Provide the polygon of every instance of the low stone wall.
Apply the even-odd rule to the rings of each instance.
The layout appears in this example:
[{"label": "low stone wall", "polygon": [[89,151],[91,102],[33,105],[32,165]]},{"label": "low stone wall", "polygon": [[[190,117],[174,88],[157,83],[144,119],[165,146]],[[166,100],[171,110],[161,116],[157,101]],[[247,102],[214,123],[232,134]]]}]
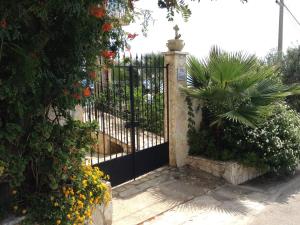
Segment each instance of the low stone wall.
[{"label": "low stone wall", "polygon": [[[92,225],[111,225],[112,223],[112,201],[108,202],[110,203],[98,205],[95,210],[92,216]],[[112,200],[112,189],[110,183],[107,184],[109,188],[108,189],[111,198]]]},{"label": "low stone wall", "polygon": [[187,159],[187,165],[191,166],[192,168],[201,170],[214,175],[215,176],[224,178],[227,181],[232,184],[236,185],[240,184],[257,177],[265,173],[264,171],[260,171],[255,168],[251,167],[247,167],[240,164],[236,162],[232,162],[232,161],[227,162],[212,160],[197,156],[188,156]]}]

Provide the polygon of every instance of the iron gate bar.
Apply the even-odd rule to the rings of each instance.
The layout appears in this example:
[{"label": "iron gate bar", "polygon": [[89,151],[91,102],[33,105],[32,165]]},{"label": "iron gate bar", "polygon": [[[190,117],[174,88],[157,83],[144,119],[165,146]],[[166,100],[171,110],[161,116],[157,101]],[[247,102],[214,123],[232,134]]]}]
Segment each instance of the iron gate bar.
[{"label": "iron gate bar", "polygon": [[[90,121],[95,120],[99,122],[99,130],[96,134],[97,138],[101,135],[101,144],[96,145],[97,152],[91,152],[90,157],[94,166],[98,166],[105,172],[111,176],[112,186],[136,177],[168,163],[168,129],[163,126],[164,122],[168,123],[169,112],[168,111],[168,102],[164,102],[168,99],[167,81],[165,77],[168,73],[168,67],[163,65],[162,57],[151,57],[147,56],[135,57],[135,61],[131,60],[128,66],[124,60],[121,65],[119,55],[118,60],[119,64],[113,66],[110,74],[106,68],[100,75],[100,79],[94,83],[95,90],[96,102],[90,102],[85,108],[85,118]],[[102,155],[100,159],[100,151]],[[93,159],[97,156],[97,160]],[[165,113],[163,109],[167,110]]]},{"label": "iron gate bar", "polygon": [[[129,68],[129,72],[130,90],[130,103],[131,121],[131,148],[133,160],[134,163],[135,159],[135,128],[133,123],[134,123],[135,118],[135,114],[134,105],[135,107],[134,100],[134,94],[133,77],[133,68],[131,65]],[[135,167],[133,163],[133,176],[135,179]]]}]

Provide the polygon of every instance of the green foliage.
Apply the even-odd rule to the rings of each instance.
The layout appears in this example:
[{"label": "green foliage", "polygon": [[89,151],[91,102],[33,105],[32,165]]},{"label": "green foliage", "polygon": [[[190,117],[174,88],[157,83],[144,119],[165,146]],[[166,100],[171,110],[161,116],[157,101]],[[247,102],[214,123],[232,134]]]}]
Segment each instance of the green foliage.
[{"label": "green foliage", "polygon": [[[78,1],[60,1],[56,0],[42,1],[26,0],[28,1],[2,1],[0,5],[1,24],[0,29],[0,156],[1,167],[3,165],[0,181],[9,183],[12,190],[18,193],[15,198],[17,204],[13,208],[16,213],[28,214],[28,219],[32,218],[41,224],[45,224],[41,214],[39,218],[34,213],[37,208],[44,205],[44,201],[50,193],[59,190],[62,185],[75,185],[69,176],[80,172],[81,165],[85,155],[94,142],[90,135],[96,128],[95,124],[83,124],[71,118],[70,113],[76,105],[86,101],[84,90],[94,81],[88,74],[97,68],[97,58],[106,52],[113,53],[124,45],[124,33],[121,27],[120,18],[114,16],[114,10],[128,5],[111,3],[125,3],[121,1],[88,0]],[[48,207],[44,213],[51,215],[57,213]],[[113,57],[106,57],[105,62],[110,65]],[[66,218],[61,218],[61,223],[66,225]],[[111,28],[105,30],[104,25]],[[5,206],[12,210],[11,205]],[[82,80],[88,81],[83,84]]]},{"label": "green foliage", "polygon": [[300,117],[298,113],[294,111],[283,105],[279,105],[276,109],[273,116],[267,121],[258,128],[250,130],[246,133],[244,141],[247,146],[254,149],[258,152],[258,156],[262,159],[265,165],[267,165],[270,170],[278,174],[287,173],[293,173],[297,167],[299,162],[300,156]]},{"label": "green foliage", "polygon": [[[283,82],[283,83],[289,85],[293,84],[298,83],[300,82],[300,46],[295,46],[297,47],[292,47],[288,48],[287,52],[283,57],[283,58],[280,62],[278,59],[278,55],[277,51],[273,51],[268,54],[265,58],[264,62],[268,65],[274,65],[278,66],[282,74]],[[296,96],[288,96],[287,99],[288,104],[294,109],[300,112],[300,98],[297,94]]]},{"label": "green foliage", "polygon": [[110,196],[107,185],[103,183],[104,175],[97,167],[83,165],[79,170],[70,177],[69,183],[65,183],[61,188],[51,192],[47,195],[40,195],[39,198],[32,196],[29,197],[33,200],[32,204],[36,210],[32,212],[32,216],[23,221],[22,224],[27,225],[35,224],[36,221],[43,221],[43,224],[47,225],[60,224],[66,224],[68,225],[89,223],[91,220],[91,215],[96,204],[102,203],[107,204],[110,200]]},{"label": "green foliage", "polygon": [[[162,69],[157,69],[158,66],[163,66],[163,57],[152,53],[146,55],[140,59],[136,59],[132,62],[126,59],[118,65],[112,67],[111,79],[108,85],[105,85],[106,81],[96,81],[96,84],[101,87],[101,93],[96,93],[95,97],[90,101],[94,101],[98,109],[116,116],[126,121],[130,121],[130,82],[129,69],[132,73],[133,90],[135,111],[137,117],[136,120],[140,122],[138,127],[147,131],[155,133],[162,136],[164,131],[163,129],[164,103],[164,94],[162,90],[164,83],[164,75]],[[130,67],[131,64],[135,66]]]},{"label": "green foliage", "polygon": [[222,148],[218,148],[214,143],[216,142],[212,127],[201,128],[199,131],[195,132],[193,136],[189,136],[190,144],[190,154],[195,154],[218,160],[232,160],[237,161],[247,166],[253,166],[257,168],[266,169],[279,175],[290,174],[294,172],[298,165],[300,158],[300,117],[297,112],[282,104],[278,104],[274,112],[269,119],[255,128],[246,127],[241,124],[227,122],[222,130],[223,134],[221,141],[222,143]]},{"label": "green foliage", "polygon": [[[300,46],[292,48],[288,48],[286,55],[284,55],[282,68],[283,78],[284,83],[289,84],[299,83],[300,81]],[[300,97],[298,96],[291,96],[287,98],[287,101],[291,107],[300,112]]]},{"label": "green foliage", "polygon": [[[200,2],[200,0],[162,0],[158,0],[158,6],[163,9],[167,9],[167,17],[169,21],[173,21],[175,13],[180,13],[186,22],[192,13],[190,9],[189,4],[186,2],[193,2],[197,1]],[[239,0],[243,3],[247,2],[249,0]]]},{"label": "green foliage", "polygon": [[[298,114],[285,106],[278,104],[286,97],[299,93],[299,86],[295,83],[290,86],[282,84],[280,74],[276,68],[261,63],[253,56],[249,56],[238,53],[229,54],[214,48],[207,60],[200,61],[193,57],[188,58],[189,87],[183,89],[189,98],[195,98],[201,100],[203,106],[202,111],[203,120],[199,131],[192,127],[193,123],[189,123],[190,127],[188,134],[190,149],[190,154],[198,154],[210,158],[220,160],[235,160],[247,165],[269,170],[278,174],[292,173],[296,169],[300,156],[300,118]],[[193,109],[188,101],[189,111]]]},{"label": "green foliage", "polygon": [[283,84],[280,80],[280,75],[276,68],[259,64],[257,57],[239,53],[228,53],[214,47],[211,51],[207,60],[200,61],[193,57],[188,58],[189,87],[182,90],[189,96],[203,101],[204,106],[208,108],[210,114],[208,119],[211,121],[211,125],[216,125],[220,126],[226,121],[230,121],[240,123],[252,127],[257,126],[272,110],[275,103],[287,96],[300,93],[300,87],[295,84],[288,86]]}]

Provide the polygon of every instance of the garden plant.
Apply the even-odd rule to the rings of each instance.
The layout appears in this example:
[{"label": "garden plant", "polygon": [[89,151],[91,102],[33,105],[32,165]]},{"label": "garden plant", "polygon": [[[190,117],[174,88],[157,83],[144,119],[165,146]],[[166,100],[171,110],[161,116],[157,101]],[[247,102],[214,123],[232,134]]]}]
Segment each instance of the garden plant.
[{"label": "garden plant", "polygon": [[[91,133],[97,129],[97,125],[93,123],[84,123],[72,120],[71,113],[77,104],[82,104],[90,98],[91,92],[90,86],[96,78],[96,71],[100,69],[96,63],[98,57],[102,56],[105,60],[105,64],[109,66],[120,48],[125,44],[127,36],[122,29],[121,25],[131,20],[132,16],[130,7],[123,1],[86,0],[80,1],[59,1],[55,0],[43,1],[25,0],[27,1],[1,1],[0,12],[0,166],[0,186],[9,186],[8,190],[9,194],[8,202],[1,202],[1,218],[11,213],[17,215],[25,215],[24,224],[82,224],[90,219],[92,211],[96,204],[108,202],[107,186],[104,180],[106,176],[98,169],[84,164],[85,153],[90,150],[94,143]],[[114,13],[122,8],[123,15]],[[4,200],[2,195],[0,201]]]},{"label": "garden plant", "polygon": [[[300,120],[300,116],[285,105],[285,97],[299,94],[300,89],[298,84],[286,85],[282,82],[280,73],[277,67],[264,65],[254,56],[238,53],[227,53],[214,46],[207,59],[201,61],[192,56],[188,60],[189,87],[182,90],[187,94],[190,111],[190,128],[188,133],[190,148],[190,154],[198,154],[215,159],[228,160],[237,160],[245,164],[269,169],[277,173],[293,172],[299,160],[299,129],[297,125]],[[203,118],[200,129],[196,130],[193,125],[193,112],[191,112],[191,102],[190,98],[197,98],[201,106]]]}]

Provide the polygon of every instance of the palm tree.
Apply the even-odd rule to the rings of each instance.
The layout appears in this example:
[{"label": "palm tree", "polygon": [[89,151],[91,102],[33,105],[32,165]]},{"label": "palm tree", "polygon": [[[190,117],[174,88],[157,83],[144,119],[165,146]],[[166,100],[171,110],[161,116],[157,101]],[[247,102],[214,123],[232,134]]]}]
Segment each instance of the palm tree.
[{"label": "palm tree", "polygon": [[282,84],[278,68],[269,66],[262,65],[255,56],[244,54],[240,52],[236,53],[228,53],[219,49],[218,47],[213,47],[207,59],[199,60],[194,57],[189,57],[187,65],[189,77],[188,78],[188,87],[183,89],[187,96],[201,100],[203,106],[207,108],[209,113],[209,118],[204,118],[209,120],[211,125],[221,125],[226,121],[233,121],[248,126],[253,127],[257,126],[274,107],[276,102],[282,100],[287,96],[296,94],[300,94],[300,87],[297,83],[290,86]]}]

